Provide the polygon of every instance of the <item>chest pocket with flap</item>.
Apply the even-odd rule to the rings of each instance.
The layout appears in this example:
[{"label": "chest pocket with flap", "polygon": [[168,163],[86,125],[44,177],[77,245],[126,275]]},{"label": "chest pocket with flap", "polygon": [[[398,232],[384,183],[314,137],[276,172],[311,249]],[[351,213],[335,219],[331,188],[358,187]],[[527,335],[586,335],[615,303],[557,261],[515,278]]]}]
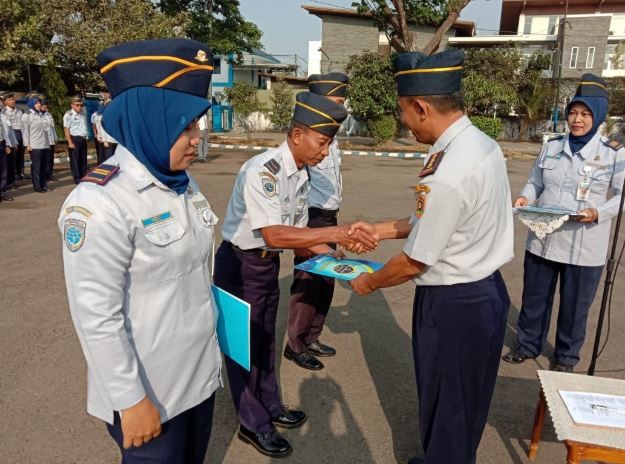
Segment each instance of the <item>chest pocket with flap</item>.
[{"label": "chest pocket with flap", "polygon": [[164,281],[174,279],[181,275],[189,272],[192,267],[191,252],[184,238],[185,231],[181,224],[175,219],[171,219],[161,224],[158,224],[144,228],[144,235],[150,245],[146,251],[146,260],[147,260],[151,278],[156,281]]}]

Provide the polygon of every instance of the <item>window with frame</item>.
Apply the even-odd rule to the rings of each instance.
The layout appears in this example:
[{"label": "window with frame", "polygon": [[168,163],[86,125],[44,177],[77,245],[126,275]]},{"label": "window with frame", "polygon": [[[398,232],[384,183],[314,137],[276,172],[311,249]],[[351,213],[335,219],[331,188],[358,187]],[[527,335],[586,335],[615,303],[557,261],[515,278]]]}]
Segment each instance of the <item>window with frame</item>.
[{"label": "window with frame", "polygon": [[571,49],[571,53],[569,67],[571,69],[576,68],[577,66],[578,55],[579,51],[579,47],[572,47]]},{"label": "window with frame", "polygon": [[586,69],[590,69],[594,67],[595,47],[589,47],[588,50],[586,64]]}]

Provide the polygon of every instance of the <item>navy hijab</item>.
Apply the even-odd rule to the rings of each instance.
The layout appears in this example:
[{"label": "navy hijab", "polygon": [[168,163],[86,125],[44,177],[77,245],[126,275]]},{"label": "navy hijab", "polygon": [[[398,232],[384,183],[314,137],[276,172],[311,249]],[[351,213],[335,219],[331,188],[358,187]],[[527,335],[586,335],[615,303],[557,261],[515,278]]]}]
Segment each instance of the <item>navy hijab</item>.
[{"label": "navy hijab", "polygon": [[28,108],[29,108],[36,113],[41,113],[35,108],[35,104],[39,101],[42,100],[37,96],[36,96],[28,99],[27,104]]},{"label": "navy hijab", "polygon": [[596,134],[600,126],[606,119],[608,107],[608,102],[607,98],[600,96],[575,96],[567,106],[566,111],[566,115],[568,118],[569,109],[576,103],[581,103],[588,107],[593,116],[593,124],[589,132],[582,136],[575,136],[569,133],[569,144],[572,154],[579,152]]},{"label": "navy hijab", "polygon": [[179,194],[184,193],[189,183],[189,179],[185,171],[171,171],[170,166],[170,150],[182,132],[196,119],[204,114],[211,105],[208,101],[199,97],[178,91],[151,87],[134,87],[126,90],[115,97],[104,109],[102,124],[105,130],[140,161],[159,181]]}]

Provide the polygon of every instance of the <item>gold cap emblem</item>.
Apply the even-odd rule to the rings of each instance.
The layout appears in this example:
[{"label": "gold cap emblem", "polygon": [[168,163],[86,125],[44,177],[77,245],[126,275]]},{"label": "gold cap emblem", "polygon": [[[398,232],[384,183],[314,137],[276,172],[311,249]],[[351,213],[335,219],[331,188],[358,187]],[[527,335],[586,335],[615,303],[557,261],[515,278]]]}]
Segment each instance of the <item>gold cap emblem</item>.
[{"label": "gold cap emblem", "polygon": [[199,50],[194,58],[198,61],[203,63],[208,61],[208,59],[205,51],[201,50]]}]

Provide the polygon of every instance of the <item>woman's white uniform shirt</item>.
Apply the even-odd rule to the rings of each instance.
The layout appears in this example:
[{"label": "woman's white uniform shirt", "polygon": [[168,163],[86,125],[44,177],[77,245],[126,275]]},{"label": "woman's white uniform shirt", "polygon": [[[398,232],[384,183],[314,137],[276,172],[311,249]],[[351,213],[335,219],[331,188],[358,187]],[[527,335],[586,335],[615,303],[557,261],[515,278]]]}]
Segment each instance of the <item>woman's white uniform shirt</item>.
[{"label": "woman's white uniform shirt", "polygon": [[[63,238],[64,267],[71,314],[88,364],[88,413],[113,423],[113,412],[131,407],[147,395],[159,410],[163,422],[209,398],[221,383],[221,358],[216,335],[217,314],[210,287],[216,217],[192,178],[186,193],[179,195],[159,182],[125,147],[119,146],[107,165],[118,165],[120,170],[104,183],[81,182],[72,192],[63,205],[58,222]],[[109,169],[100,166],[95,173],[105,177]]]}]

